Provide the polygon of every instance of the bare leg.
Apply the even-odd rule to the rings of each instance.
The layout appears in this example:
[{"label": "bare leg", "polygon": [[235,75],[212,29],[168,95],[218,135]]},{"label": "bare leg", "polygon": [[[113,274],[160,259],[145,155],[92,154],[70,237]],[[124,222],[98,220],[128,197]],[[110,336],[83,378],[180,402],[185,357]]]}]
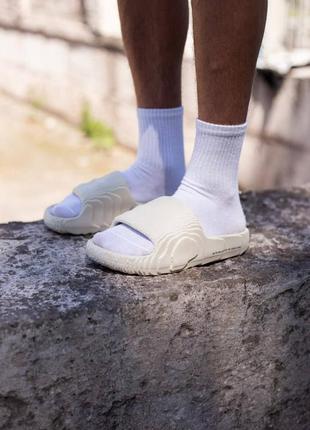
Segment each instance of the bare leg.
[{"label": "bare leg", "polygon": [[245,122],[258,52],[260,46],[265,24],[267,5],[267,0],[222,0],[217,2],[210,0],[192,0],[196,65],[198,98],[199,119],[218,124],[239,124]]},{"label": "bare leg", "polygon": [[122,33],[126,51],[134,82],[138,106],[145,108],[168,108],[181,106],[181,66],[184,48],[188,27],[188,0],[178,0],[177,7],[174,1],[160,0],[118,0],[118,4],[121,22]]}]

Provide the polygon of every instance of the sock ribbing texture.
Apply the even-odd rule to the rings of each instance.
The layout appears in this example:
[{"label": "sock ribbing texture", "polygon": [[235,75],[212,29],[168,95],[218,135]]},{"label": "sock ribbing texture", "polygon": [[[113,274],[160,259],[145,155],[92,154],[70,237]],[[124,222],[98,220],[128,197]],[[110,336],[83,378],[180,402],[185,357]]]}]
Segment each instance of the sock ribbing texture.
[{"label": "sock ribbing texture", "polygon": [[221,235],[238,233],[245,229],[245,220],[240,202],[238,190],[238,168],[241,151],[246,129],[246,124],[236,125],[217,125],[197,120],[195,145],[191,160],[185,175],[175,196],[190,206],[200,221],[206,235]]},{"label": "sock ribbing texture", "polygon": [[246,129],[246,124],[236,125],[217,125],[202,121],[198,119],[196,122],[196,135],[194,151],[184,179],[185,182],[201,188],[202,193],[214,192],[216,190],[218,196],[226,197],[227,193],[229,194],[238,190],[238,165],[245,133]]},{"label": "sock ribbing texture", "polygon": [[137,109],[139,132],[139,143],[138,147],[137,158],[133,165],[123,173],[128,183],[135,200],[141,203],[146,202],[162,195],[172,195],[179,185],[184,174],[185,169],[183,135],[183,107],[159,109],[149,109],[141,108]]}]

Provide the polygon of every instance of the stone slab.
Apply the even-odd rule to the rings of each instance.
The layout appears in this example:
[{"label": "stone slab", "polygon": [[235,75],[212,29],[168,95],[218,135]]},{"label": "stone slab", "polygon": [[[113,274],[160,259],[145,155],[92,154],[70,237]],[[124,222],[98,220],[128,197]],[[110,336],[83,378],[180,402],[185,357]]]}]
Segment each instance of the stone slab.
[{"label": "stone slab", "polygon": [[177,274],[155,277],[126,276],[102,269],[85,258],[84,246],[87,238],[57,235],[45,229],[42,222],[0,225],[0,430],[77,430],[119,429],[130,430],[270,430],[308,430],[310,422],[309,340],[310,252],[309,206],[310,186],[284,191],[244,194],[242,198],[252,235],[251,246],[245,256],[200,268],[194,268]]}]

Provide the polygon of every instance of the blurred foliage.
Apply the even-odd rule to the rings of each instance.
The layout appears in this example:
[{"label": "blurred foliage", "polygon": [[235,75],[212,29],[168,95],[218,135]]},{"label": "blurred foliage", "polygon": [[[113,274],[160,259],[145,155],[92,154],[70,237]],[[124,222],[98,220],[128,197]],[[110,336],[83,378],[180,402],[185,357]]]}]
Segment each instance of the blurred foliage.
[{"label": "blurred foliage", "polygon": [[31,106],[37,109],[41,109],[40,110],[44,109],[45,104],[45,100],[44,96],[37,91],[33,88],[30,88],[28,91],[28,99]]},{"label": "blurred foliage", "polygon": [[101,121],[93,116],[90,109],[89,105],[85,104],[82,111],[80,127],[82,131],[86,136],[92,140],[96,147],[104,149],[108,149],[112,147],[116,142],[116,140],[112,129],[106,125]]},{"label": "blurred foliage", "polygon": [[30,102],[31,106],[37,109],[43,109],[44,107],[44,101],[38,97],[30,99]]}]

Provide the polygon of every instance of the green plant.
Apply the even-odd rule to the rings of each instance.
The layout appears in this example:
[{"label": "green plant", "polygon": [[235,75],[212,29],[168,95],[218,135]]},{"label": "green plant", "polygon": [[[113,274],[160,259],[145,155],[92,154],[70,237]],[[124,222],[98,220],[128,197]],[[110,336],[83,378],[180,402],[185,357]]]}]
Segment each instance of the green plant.
[{"label": "green plant", "polygon": [[86,104],[82,110],[81,121],[80,127],[83,133],[94,142],[95,146],[99,148],[108,149],[112,147],[115,143],[115,137],[113,132],[111,128],[107,126],[101,121],[94,117],[93,116],[90,110],[89,105]]},{"label": "green plant", "polygon": [[38,97],[33,97],[30,101],[31,106],[37,109],[38,109],[42,110],[44,107],[44,100],[37,96]]},{"label": "green plant", "polygon": [[35,108],[41,110],[43,110],[46,104],[46,100],[43,92],[36,87],[29,87],[27,93],[27,99],[30,105]]}]

